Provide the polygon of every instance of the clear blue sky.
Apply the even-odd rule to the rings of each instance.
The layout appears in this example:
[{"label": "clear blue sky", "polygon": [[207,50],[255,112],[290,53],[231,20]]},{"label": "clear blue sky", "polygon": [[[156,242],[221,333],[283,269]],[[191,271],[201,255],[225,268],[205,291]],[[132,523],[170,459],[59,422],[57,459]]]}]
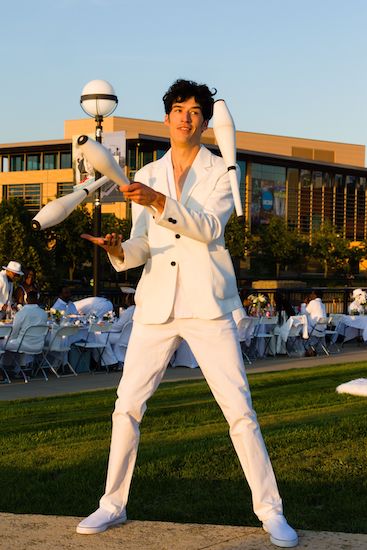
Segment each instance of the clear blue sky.
[{"label": "clear blue sky", "polygon": [[0,143],[63,138],[63,120],[83,117],[79,102],[81,90],[88,81],[99,78],[111,81],[120,100],[115,115],[156,120],[163,118],[162,95],[175,79],[181,77],[204,82],[218,90],[217,97],[225,97],[239,130],[367,144],[367,66],[366,56],[367,2],[362,0],[189,0],[178,2],[163,0],[20,0],[6,3],[1,7],[1,30]]}]

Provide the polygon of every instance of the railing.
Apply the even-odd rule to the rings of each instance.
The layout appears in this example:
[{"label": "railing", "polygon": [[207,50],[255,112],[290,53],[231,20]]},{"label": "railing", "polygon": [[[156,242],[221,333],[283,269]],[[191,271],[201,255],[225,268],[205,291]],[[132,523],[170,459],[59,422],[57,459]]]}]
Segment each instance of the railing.
[{"label": "railing", "polygon": [[[295,308],[296,312],[305,298],[313,290],[318,290],[322,291],[322,300],[325,305],[327,313],[348,313],[348,305],[352,300],[352,293],[355,287],[348,287],[330,288],[324,287],[302,288],[254,289],[246,287],[247,294],[253,293],[254,294],[260,293],[265,294],[269,297],[271,303],[275,305],[275,292],[281,293],[285,300]],[[116,312],[120,306],[124,306],[125,295],[121,291],[119,287],[101,290],[101,296],[105,297],[113,303]],[[58,297],[55,293],[49,292],[47,293],[42,293],[42,301],[47,307],[51,307]],[[93,295],[90,289],[74,290],[72,298],[74,301]]]}]

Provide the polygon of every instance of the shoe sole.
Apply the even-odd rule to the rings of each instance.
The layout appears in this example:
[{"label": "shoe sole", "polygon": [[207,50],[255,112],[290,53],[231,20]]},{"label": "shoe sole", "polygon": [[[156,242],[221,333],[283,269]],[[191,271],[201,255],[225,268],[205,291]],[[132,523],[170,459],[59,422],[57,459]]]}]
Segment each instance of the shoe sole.
[{"label": "shoe sole", "polygon": [[277,539],[273,537],[270,534],[270,539],[271,543],[279,547],[285,548],[289,548],[296,547],[298,544],[298,537],[295,539],[289,540],[285,540]]},{"label": "shoe sole", "polygon": [[120,518],[116,520],[103,525],[104,526],[96,527],[85,527],[78,525],[75,531],[79,534],[97,534],[105,531],[110,527],[121,524],[126,523],[127,519],[125,518]]}]

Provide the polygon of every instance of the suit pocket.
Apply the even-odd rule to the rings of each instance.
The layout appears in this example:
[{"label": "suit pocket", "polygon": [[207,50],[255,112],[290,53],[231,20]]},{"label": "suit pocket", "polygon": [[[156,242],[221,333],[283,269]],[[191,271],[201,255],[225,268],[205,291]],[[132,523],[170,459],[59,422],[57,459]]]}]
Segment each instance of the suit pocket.
[{"label": "suit pocket", "polygon": [[210,253],[211,267],[214,291],[215,296],[221,299],[228,299],[237,296],[238,293],[236,280],[232,261],[228,250],[224,249],[222,250],[218,250]]}]

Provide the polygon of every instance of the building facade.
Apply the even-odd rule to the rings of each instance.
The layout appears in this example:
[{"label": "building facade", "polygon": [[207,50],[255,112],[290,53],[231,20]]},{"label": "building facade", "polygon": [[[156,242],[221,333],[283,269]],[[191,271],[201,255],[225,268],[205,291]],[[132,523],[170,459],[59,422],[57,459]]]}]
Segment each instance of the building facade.
[{"label": "building facade", "polygon": [[[241,182],[240,189],[246,220],[251,231],[255,232],[260,225],[267,224],[271,216],[279,216],[285,219],[289,227],[296,228],[312,240],[312,235],[326,220],[336,226],[341,235],[354,242],[367,239],[367,170],[365,166],[365,146],[325,141],[286,137],[237,131],[237,161],[241,169]],[[76,181],[75,167],[73,161],[73,144],[77,135],[84,134],[94,135],[95,123],[91,118],[65,121],[64,138],[59,140],[6,144],[0,145],[0,198],[22,197],[29,209],[35,213],[48,201],[71,191]],[[161,122],[115,117],[105,118],[103,126],[105,132],[126,132],[126,173],[132,180],[136,171],[144,165],[161,157],[169,148],[168,130]],[[129,206],[119,192],[115,191],[103,200],[102,213],[113,213],[122,218],[129,217]],[[203,143],[214,152],[218,153],[213,131],[210,127],[203,136]]]}]

